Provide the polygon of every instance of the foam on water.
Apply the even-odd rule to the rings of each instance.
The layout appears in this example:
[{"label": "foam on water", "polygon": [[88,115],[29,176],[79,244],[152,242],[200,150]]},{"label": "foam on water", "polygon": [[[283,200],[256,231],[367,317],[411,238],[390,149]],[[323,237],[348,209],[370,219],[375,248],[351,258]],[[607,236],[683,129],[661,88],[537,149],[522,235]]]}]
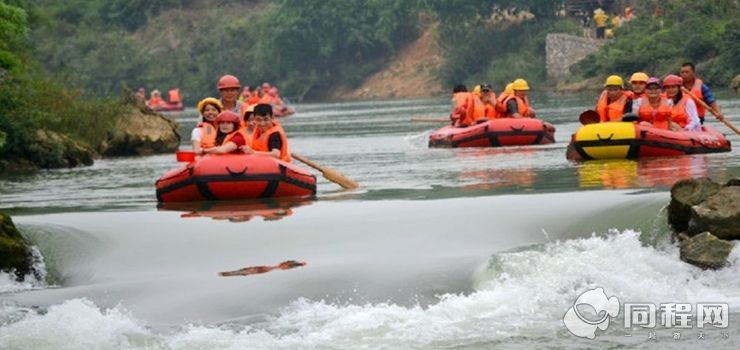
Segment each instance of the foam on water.
[{"label": "foam on water", "polygon": [[[120,307],[101,309],[86,299],[69,300],[42,313],[9,306],[4,307],[2,314],[22,313],[22,317],[3,317],[7,323],[0,328],[0,348],[21,349],[218,349],[375,348],[441,348],[509,344],[532,344],[562,346],[579,340],[567,333],[561,321],[565,312],[582,291],[602,286],[608,295],[618,297],[621,302],[728,302],[731,310],[740,305],[740,281],[736,277],[740,271],[740,249],[734,249],[730,257],[731,265],[719,271],[704,271],[679,261],[677,249],[671,246],[659,249],[641,245],[638,233],[632,231],[614,232],[605,235],[553,243],[518,251],[496,254],[476,275],[476,291],[467,295],[455,294],[442,295],[437,303],[425,308],[420,306],[405,307],[392,304],[338,305],[323,301],[297,300],[277,315],[257,324],[185,325],[180,329],[153,333]],[[628,338],[612,337],[617,343],[628,342]]]}]

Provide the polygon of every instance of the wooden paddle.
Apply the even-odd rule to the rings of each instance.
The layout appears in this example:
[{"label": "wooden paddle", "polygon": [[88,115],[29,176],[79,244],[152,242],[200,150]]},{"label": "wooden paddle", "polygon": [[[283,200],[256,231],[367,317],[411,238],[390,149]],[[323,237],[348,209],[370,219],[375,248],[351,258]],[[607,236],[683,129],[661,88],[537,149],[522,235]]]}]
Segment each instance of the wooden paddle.
[{"label": "wooden paddle", "polygon": [[421,117],[415,117],[410,119],[410,121],[415,122],[450,122],[450,118],[441,118]]},{"label": "wooden paddle", "polygon": [[587,110],[583,112],[579,115],[579,120],[581,124],[586,125],[600,122],[600,118],[599,113],[594,110]]},{"label": "wooden paddle", "polygon": [[322,172],[323,177],[330,181],[335,183],[346,189],[357,189],[360,185],[356,182],[335,170],[327,167],[324,167],[296,153],[292,153],[292,157],[309,166],[321,172]]},{"label": "wooden paddle", "polygon": [[715,110],[710,106],[706,104],[703,100],[699,99],[694,95],[689,90],[682,86],[681,90],[688,95],[695,101],[699,103],[703,107],[711,112],[718,120],[722,122],[740,136],[740,131],[733,125],[728,121],[726,119],[723,115]]}]

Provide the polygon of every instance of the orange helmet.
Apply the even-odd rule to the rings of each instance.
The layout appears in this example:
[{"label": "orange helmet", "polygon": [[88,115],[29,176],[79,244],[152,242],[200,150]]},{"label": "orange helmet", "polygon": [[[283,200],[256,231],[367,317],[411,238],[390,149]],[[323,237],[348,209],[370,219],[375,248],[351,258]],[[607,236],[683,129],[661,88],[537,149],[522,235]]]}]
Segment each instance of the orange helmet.
[{"label": "orange helmet", "polygon": [[240,121],[239,115],[229,110],[227,110],[222,112],[217,116],[216,121],[218,123],[226,122],[237,123],[237,125]]},{"label": "orange helmet", "polygon": [[219,90],[231,88],[240,88],[240,84],[239,79],[232,75],[225,75],[220,78],[218,82],[217,87]]}]

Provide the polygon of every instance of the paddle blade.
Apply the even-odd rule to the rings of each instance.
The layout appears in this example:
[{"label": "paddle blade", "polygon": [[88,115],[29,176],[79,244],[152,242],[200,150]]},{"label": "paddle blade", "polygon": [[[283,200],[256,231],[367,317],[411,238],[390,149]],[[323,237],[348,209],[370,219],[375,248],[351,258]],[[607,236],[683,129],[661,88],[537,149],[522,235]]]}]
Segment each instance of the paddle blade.
[{"label": "paddle blade", "polygon": [[297,160],[317,170],[321,171],[323,176],[328,180],[337,184],[346,189],[355,189],[359,187],[359,184],[335,170],[318,164],[298,154],[292,152],[292,157]]},{"label": "paddle blade", "polygon": [[587,110],[580,114],[579,119],[580,123],[584,125],[596,123],[600,123],[600,118],[599,113],[593,110]]},{"label": "paddle blade", "polygon": [[337,171],[333,169],[324,167],[322,174],[326,179],[337,184],[346,189],[355,189],[359,187],[359,184],[347,177]]}]

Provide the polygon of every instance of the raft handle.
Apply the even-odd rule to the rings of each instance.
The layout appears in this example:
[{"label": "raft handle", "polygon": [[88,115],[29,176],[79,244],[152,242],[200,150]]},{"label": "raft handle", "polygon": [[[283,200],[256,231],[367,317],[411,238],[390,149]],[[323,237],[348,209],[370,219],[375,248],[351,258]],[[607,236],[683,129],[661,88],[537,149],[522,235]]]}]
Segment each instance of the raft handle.
[{"label": "raft handle", "polygon": [[246,165],[241,171],[237,172],[233,171],[227,166],[225,168],[230,175],[233,176],[238,176],[242,175],[246,172],[248,167]]},{"label": "raft handle", "polygon": [[604,138],[601,137],[600,134],[596,133],[597,137],[600,141],[609,141],[613,138],[614,134],[615,133],[611,133],[608,137]]}]

